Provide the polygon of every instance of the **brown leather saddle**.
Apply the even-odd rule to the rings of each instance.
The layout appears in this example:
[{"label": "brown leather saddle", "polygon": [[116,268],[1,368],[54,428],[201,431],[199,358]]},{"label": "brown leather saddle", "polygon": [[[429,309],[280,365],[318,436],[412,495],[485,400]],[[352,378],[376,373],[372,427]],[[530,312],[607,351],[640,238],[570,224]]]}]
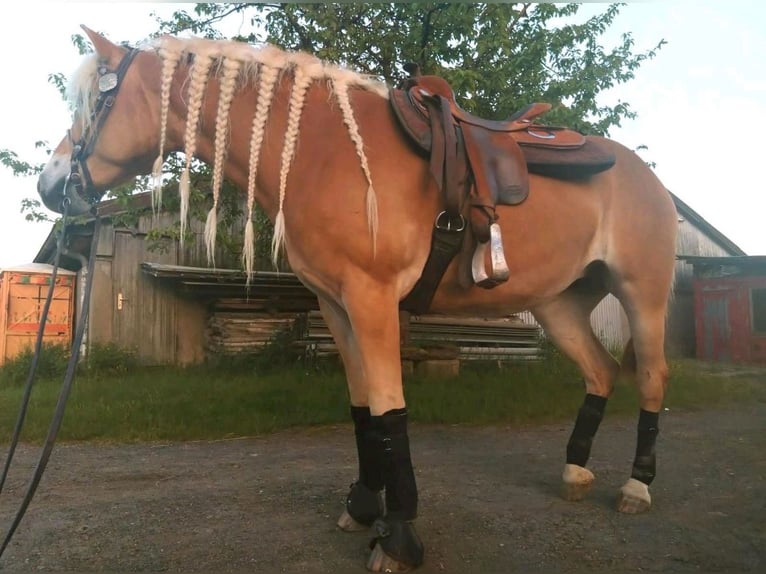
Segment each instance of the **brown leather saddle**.
[{"label": "brown leather saddle", "polygon": [[479,243],[472,262],[474,282],[483,287],[491,288],[507,280],[509,273],[505,261],[495,207],[499,204],[514,205],[521,203],[529,194],[529,172],[558,178],[581,179],[609,168],[614,164],[614,156],[580,134],[566,128],[536,124],[532,121],[550,109],[550,104],[540,103],[531,104],[504,121],[487,120],[476,116],[459,107],[449,84],[441,77],[420,75],[417,65],[408,64],[404,67],[411,75],[400,88],[390,90],[391,107],[405,133],[421,152],[430,154],[430,170],[444,198],[445,208],[435,222],[431,253],[419,282],[402,304],[403,308],[419,312],[426,309],[447,266],[459,249],[468,216],[473,234]]},{"label": "brown leather saddle", "polygon": [[[452,128],[461,130],[472,172],[478,186],[485,181],[491,185],[487,193],[499,204],[515,205],[524,200],[529,192],[527,172],[562,179],[583,179],[612,167],[615,161],[614,155],[583,135],[567,128],[534,123],[535,118],[550,110],[551,105],[546,103],[532,103],[505,120],[489,120],[478,117],[459,107],[449,84],[442,77],[414,75],[405,81],[403,88],[390,90],[391,106],[403,130],[423,152],[432,152],[432,121],[434,117],[428,100],[444,98],[452,120]],[[408,65],[406,69],[418,72]]]}]

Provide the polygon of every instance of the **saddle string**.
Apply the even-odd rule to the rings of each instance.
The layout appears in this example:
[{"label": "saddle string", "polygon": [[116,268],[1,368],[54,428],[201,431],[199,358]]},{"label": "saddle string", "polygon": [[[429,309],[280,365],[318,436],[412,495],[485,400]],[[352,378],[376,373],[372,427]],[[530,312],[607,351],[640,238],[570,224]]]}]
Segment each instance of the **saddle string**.
[{"label": "saddle string", "polygon": [[[66,406],[74,379],[80,349],[88,321],[94,269],[100,228],[100,217],[96,214],[87,271],[87,281],[83,299],[83,303],[64,378],[55,409],[39,459],[31,477],[27,491],[0,547],[0,558],[3,555],[33,498],[49,460],[65,413]],[[24,422],[42,346],[42,340],[60,262],[60,257],[65,248],[64,240],[69,202],[65,200],[62,218],[62,228],[59,236],[50,285],[40,322],[35,347],[35,352],[26,385],[0,484],[0,493],[5,482]]]}]

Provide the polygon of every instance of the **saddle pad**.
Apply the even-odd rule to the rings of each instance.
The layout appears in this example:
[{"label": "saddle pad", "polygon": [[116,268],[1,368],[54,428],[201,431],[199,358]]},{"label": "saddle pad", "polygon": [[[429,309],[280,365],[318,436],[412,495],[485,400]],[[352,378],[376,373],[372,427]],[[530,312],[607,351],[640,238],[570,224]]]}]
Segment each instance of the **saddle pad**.
[{"label": "saddle pad", "polygon": [[522,141],[518,142],[525,157],[528,169],[531,173],[564,180],[583,179],[595,174],[609,169],[614,165],[616,160],[615,156],[596,141],[586,138],[583,145],[576,149],[559,149],[526,145]]}]

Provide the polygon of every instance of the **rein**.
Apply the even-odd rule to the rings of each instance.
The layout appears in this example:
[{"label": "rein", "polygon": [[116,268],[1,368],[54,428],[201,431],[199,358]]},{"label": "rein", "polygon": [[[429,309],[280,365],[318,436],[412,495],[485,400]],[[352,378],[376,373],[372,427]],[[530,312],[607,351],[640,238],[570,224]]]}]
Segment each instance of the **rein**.
[{"label": "rein", "polygon": [[93,182],[86,161],[93,151],[99,134],[113,106],[117,93],[131,63],[140,50],[132,47],[121,61],[115,71],[110,71],[103,63],[99,63],[98,70],[98,86],[99,92],[87,126],[77,141],[73,140],[70,129],[67,134],[72,146],[69,178],[64,193],[70,184],[73,190],[83,199],[91,204],[95,204],[99,198],[92,193],[89,198],[86,192],[93,189]]},{"label": "rein", "polygon": [[[39,459],[31,477],[27,491],[0,547],[0,557],[4,553],[32,500],[50,458],[64,415],[66,406],[73,382],[81,345],[88,320],[98,237],[100,229],[100,218],[96,216],[87,271],[87,280],[81,309],[66,371],[56,406]],[[61,256],[65,249],[65,235],[69,202],[66,198],[63,207],[61,232],[58,239],[56,253],[48,292],[41,317],[36,339],[34,356],[32,361],[3,472],[0,478],[0,494],[5,483],[24,423],[42,347],[43,335],[54,290]]]},{"label": "rein", "polygon": [[72,144],[70,172],[65,181],[63,193],[61,228],[48,292],[42,313],[35,344],[35,350],[15,426],[0,481],[0,494],[4,487],[17,446],[25,419],[41,351],[45,326],[55,287],[61,255],[65,248],[65,234],[70,200],[65,196],[70,187],[76,194],[93,206],[95,222],[87,271],[87,279],[83,301],[66,371],[56,406],[39,459],[31,477],[27,491],[0,547],[0,557],[4,553],[32,500],[50,458],[64,415],[66,406],[74,379],[80,349],[88,319],[98,238],[101,220],[95,212],[95,205],[99,199],[93,192],[89,198],[86,192],[93,189],[93,183],[86,162],[95,147],[98,136],[113,106],[117,92],[138,50],[131,48],[123,58],[115,71],[111,71],[100,62],[98,69],[98,85],[99,93],[88,125],[78,141],[74,141],[69,131],[68,136]]}]

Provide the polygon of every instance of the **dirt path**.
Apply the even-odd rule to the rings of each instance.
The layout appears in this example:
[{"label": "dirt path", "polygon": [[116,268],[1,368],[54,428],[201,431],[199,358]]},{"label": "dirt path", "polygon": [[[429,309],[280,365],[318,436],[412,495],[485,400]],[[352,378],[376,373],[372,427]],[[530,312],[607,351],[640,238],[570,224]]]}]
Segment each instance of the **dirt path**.
[{"label": "dirt path", "polygon": [[[411,437],[421,496],[418,529],[427,546],[426,564],[420,572],[625,572],[630,571],[695,572],[766,572],[766,404],[761,403],[716,411],[663,413],[659,446],[659,475],[652,488],[656,506],[647,515],[625,516],[613,511],[616,491],[628,475],[634,446],[634,420],[607,418],[597,438],[591,464],[598,482],[585,502],[567,503],[558,497],[559,477],[569,425],[552,425],[521,429],[413,426]],[[116,446],[76,444],[58,445],[37,496],[0,564],[7,571],[136,571],[363,572],[368,534],[344,534],[333,527],[348,485],[356,473],[350,427],[333,427],[221,442]],[[32,468],[38,450],[24,447],[0,508],[3,532]]]}]

